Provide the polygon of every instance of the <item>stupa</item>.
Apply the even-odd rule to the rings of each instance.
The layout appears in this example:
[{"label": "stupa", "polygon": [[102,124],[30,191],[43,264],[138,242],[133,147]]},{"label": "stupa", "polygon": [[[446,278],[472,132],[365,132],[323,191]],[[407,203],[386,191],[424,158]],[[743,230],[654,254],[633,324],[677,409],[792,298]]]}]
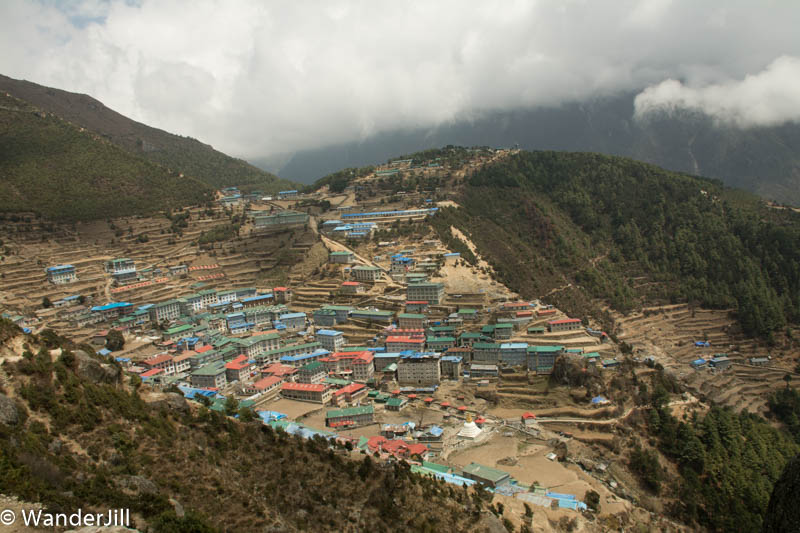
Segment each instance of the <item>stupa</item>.
[{"label": "stupa", "polygon": [[476,424],[472,419],[471,414],[467,414],[466,419],[464,425],[457,435],[459,438],[470,439],[474,439],[478,437],[482,431]]}]

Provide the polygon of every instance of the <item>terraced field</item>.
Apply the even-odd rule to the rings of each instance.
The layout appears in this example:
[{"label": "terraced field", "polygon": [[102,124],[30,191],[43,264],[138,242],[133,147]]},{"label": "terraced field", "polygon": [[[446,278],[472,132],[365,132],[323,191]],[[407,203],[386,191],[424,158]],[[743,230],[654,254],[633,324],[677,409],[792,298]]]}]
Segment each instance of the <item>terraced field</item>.
[{"label": "terraced field", "polygon": [[[616,316],[619,339],[632,345],[636,356],[654,356],[658,362],[678,376],[694,394],[709,401],[755,412],[765,412],[766,401],[771,392],[785,385],[784,376],[792,370],[800,351],[790,343],[773,347],[743,336],[731,314],[726,311],[699,309],[690,309],[686,303],[645,309],[641,312],[626,317]],[[693,370],[688,363],[696,359],[713,357],[716,353],[726,353],[733,362],[731,368],[718,372],[707,369]],[[752,366],[748,364],[749,357],[773,357],[767,366]],[[695,347],[695,341],[709,341],[710,347]]]}]

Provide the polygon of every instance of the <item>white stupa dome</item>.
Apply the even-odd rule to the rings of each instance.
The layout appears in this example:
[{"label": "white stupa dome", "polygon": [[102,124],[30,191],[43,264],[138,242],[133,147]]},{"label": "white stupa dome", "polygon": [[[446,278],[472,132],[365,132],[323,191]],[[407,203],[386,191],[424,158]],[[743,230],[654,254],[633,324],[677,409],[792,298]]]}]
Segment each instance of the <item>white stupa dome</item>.
[{"label": "white stupa dome", "polygon": [[476,424],[468,413],[464,425],[457,435],[459,438],[473,439],[477,438],[480,434],[482,430]]}]

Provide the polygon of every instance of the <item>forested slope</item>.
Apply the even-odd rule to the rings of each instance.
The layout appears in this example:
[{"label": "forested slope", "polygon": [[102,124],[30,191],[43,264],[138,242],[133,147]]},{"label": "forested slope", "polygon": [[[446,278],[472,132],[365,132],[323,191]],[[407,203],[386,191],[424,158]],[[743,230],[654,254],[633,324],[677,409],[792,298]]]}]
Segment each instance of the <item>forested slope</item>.
[{"label": "forested slope", "polygon": [[735,309],[746,334],[767,335],[800,317],[800,215],[790,210],[769,209],[754,195],[726,188],[718,181],[687,176],[624,158],[585,153],[521,152],[472,173],[457,196],[463,209],[443,209],[437,226],[455,225],[467,233],[498,272],[502,281],[529,297],[537,297],[560,285],[572,284],[573,290],[560,293],[560,304],[577,313],[588,311],[590,298],[605,298],[616,310],[627,311],[645,302],[684,301],[713,308]]}]

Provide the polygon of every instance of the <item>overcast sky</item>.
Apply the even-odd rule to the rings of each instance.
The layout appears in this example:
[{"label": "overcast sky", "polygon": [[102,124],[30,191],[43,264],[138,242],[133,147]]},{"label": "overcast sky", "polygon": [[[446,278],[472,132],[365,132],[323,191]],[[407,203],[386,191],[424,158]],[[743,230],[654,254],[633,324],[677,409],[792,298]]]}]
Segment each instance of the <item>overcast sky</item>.
[{"label": "overcast sky", "polygon": [[380,131],[429,126],[490,111],[553,105],[626,90],[637,90],[636,113],[681,107],[705,110],[721,120],[745,127],[800,120],[800,1],[736,0],[567,1],[376,1],[321,0],[317,2],[249,0],[34,1],[1,0],[0,9],[0,73],[67,90],[87,93],[127,116],[172,132],[195,137],[233,155],[250,158],[356,140]]}]

